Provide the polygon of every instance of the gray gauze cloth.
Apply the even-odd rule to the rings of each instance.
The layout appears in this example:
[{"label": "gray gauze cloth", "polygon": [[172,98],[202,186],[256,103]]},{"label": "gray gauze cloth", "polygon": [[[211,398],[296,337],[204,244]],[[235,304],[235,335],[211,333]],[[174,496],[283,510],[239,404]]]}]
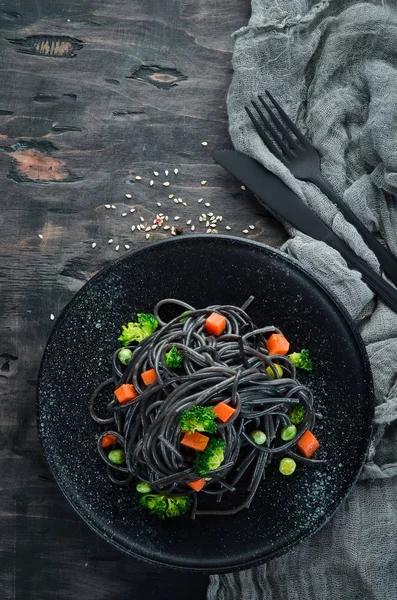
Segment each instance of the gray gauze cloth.
[{"label": "gray gauze cloth", "polygon": [[[254,157],[279,176],[344,240],[379,273],[378,262],[356,231],[322,193],[312,184],[297,181],[281,163],[266,149],[250,123],[244,108],[255,96],[269,89],[320,152],[322,173],[366,226],[386,242],[393,253],[397,254],[397,181],[397,4],[378,1],[326,0],[316,3],[310,0],[252,0],[252,16],[248,25],[237,32],[233,59],[234,75],[228,98],[231,138],[237,149]],[[324,528],[283,556],[257,568],[211,578],[207,600],[397,600],[397,478],[397,372],[397,315],[378,300],[362,280],[359,273],[350,269],[334,249],[287,226],[290,237],[283,249],[319,278],[341,301],[356,322],[366,345],[373,372],[376,401],[374,435],[360,481],[336,515]]]}]

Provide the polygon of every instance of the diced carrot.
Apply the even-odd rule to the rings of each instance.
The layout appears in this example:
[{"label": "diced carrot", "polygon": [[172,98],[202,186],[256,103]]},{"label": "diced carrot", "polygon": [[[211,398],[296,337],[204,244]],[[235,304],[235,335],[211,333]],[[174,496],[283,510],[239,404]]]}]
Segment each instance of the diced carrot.
[{"label": "diced carrot", "polygon": [[320,447],[320,443],[311,431],[307,430],[297,442],[297,446],[302,454],[307,458],[310,458],[316,451]]},{"label": "diced carrot", "polygon": [[289,349],[290,345],[287,339],[281,334],[272,334],[266,342],[266,346],[270,355],[278,354],[282,355],[286,355]]},{"label": "diced carrot", "polygon": [[188,482],[188,484],[191,488],[197,492],[198,492],[203,488],[206,483],[206,480],[204,478],[190,482]]},{"label": "diced carrot", "polygon": [[231,407],[227,404],[223,402],[220,402],[212,409],[213,411],[219,419],[223,422],[225,422],[229,420],[233,415],[236,411],[237,410]]},{"label": "diced carrot", "polygon": [[208,317],[205,322],[205,331],[211,335],[220,336],[222,333],[226,327],[227,322],[225,317],[219,313],[213,312]]},{"label": "diced carrot", "polygon": [[112,445],[116,442],[117,439],[116,436],[115,436],[111,434],[106,434],[108,435],[103,436],[101,440],[101,447],[104,448],[108,447]]},{"label": "diced carrot", "polygon": [[187,431],[181,441],[181,444],[198,451],[204,451],[209,441],[209,437],[202,434],[198,432],[188,433]]},{"label": "diced carrot", "polygon": [[155,369],[149,369],[141,374],[141,376],[145,384],[148,386],[156,382],[157,381],[157,377]]},{"label": "diced carrot", "polygon": [[126,403],[131,400],[135,399],[138,395],[138,394],[133,385],[131,384],[124,384],[117,388],[114,393],[120,404],[122,404]]}]

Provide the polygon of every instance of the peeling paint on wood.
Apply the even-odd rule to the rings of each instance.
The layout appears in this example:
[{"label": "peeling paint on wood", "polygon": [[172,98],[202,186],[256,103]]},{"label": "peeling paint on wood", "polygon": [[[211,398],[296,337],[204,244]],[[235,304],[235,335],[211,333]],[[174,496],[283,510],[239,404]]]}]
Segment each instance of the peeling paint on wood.
[{"label": "peeling paint on wood", "polygon": [[56,149],[54,145],[49,142],[37,141],[21,141],[13,145],[10,149],[6,149],[10,154],[13,160],[13,166],[7,176],[17,182],[32,182],[36,183],[69,182],[76,181],[82,178],[69,171],[64,161],[51,155]]},{"label": "peeling paint on wood", "polygon": [[72,58],[76,56],[76,52],[82,49],[84,45],[82,41],[76,38],[72,38],[67,36],[41,36],[30,36],[26,38],[16,39],[7,39],[12,44],[18,45],[17,51],[26,54],[50,57],[59,58]]},{"label": "peeling paint on wood", "polygon": [[175,68],[162,68],[156,65],[140,66],[128,79],[134,79],[148,83],[162,89],[168,89],[177,85],[181,81],[187,80],[188,78]]}]

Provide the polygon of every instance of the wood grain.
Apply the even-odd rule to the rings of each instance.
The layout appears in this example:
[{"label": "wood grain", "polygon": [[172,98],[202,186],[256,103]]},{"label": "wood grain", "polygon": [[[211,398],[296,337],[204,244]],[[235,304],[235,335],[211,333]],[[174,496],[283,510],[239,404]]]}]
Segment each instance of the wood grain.
[{"label": "wood grain", "polygon": [[[0,591],[2,599],[34,600],[95,598],[99,600],[138,598],[205,598],[207,578],[153,567],[121,554],[93,534],[63,499],[43,461],[36,428],[35,389],[40,359],[55,316],[94,273],[129,247],[136,248],[170,234],[159,228],[151,232],[150,239],[130,226],[143,222],[150,226],[159,211],[169,216],[170,225],[176,215],[187,236],[193,223],[198,233],[206,230],[205,222],[197,220],[202,212],[224,216],[217,229],[239,235],[250,224],[256,225],[249,236],[277,247],[285,237],[282,229],[235,180],[212,162],[213,150],[230,146],[225,103],[231,76],[232,32],[248,21],[249,0],[144,0],[69,0],[3,0],[0,6],[2,85],[0,97],[0,149],[1,215],[0,282],[1,288],[0,401]],[[169,195],[182,198],[187,205],[175,204]]]}]

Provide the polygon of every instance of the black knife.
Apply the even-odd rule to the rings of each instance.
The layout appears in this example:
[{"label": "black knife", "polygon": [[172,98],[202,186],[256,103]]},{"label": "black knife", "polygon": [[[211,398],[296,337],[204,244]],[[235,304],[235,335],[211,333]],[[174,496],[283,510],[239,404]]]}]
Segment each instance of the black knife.
[{"label": "black knife", "polygon": [[284,182],[258,162],[245,154],[231,150],[221,150],[214,153],[214,158],[217,162],[238,179],[257,196],[258,200],[267,208],[287,221],[300,231],[317,240],[323,241],[338,251],[352,268],[360,272],[364,281],[393,311],[397,312],[397,290],[378,274],[362,259],[325,224]]}]

